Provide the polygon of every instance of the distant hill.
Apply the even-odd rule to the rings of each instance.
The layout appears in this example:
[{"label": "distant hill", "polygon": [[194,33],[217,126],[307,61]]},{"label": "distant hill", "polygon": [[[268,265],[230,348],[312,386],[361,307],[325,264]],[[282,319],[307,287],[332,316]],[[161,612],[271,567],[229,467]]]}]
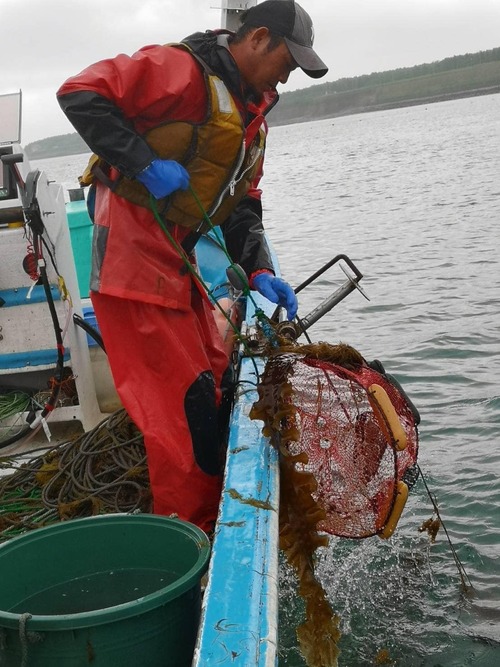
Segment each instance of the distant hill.
[{"label": "distant hill", "polygon": [[430,103],[456,98],[500,92],[500,47],[492,50],[448,58],[438,62],[365,75],[358,77],[341,79],[297,91],[283,93],[280,97],[280,102],[269,114],[270,125],[284,124],[398,107]]},{"label": "distant hill", "polygon": [[77,132],[51,137],[39,140],[28,144],[24,147],[29,159],[33,160],[41,158],[46,158],[78,154],[90,152],[90,149]]},{"label": "distant hill", "polygon": [[[269,125],[278,125],[418,104],[426,104],[449,99],[500,92],[500,47],[486,51],[453,57],[431,63],[349,78],[344,78],[295,91],[282,93],[279,104],[268,115]],[[25,149],[30,159],[53,157],[90,152],[89,148],[76,132],[44,139],[28,144]]]}]

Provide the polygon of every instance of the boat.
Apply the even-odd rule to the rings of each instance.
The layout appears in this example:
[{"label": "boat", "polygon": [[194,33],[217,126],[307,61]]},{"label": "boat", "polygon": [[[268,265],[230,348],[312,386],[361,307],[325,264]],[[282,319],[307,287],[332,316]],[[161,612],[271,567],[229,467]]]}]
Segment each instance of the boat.
[{"label": "boat", "polygon": [[[88,433],[120,408],[88,294],[88,279],[90,268],[90,239],[92,227],[83,190],[66,192],[43,171],[32,169],[20,142],[21,94],[0,97],[0,117],[13,130],[0,145],[0,385],[2,392],[22,388],[46,387],[55,374],[60,385],[69,372],[74,382],[76,396],[70,405],[58,405],[56,392],[50,392],[38,410],[23,412],[21,430],[8,440],[9,446],[18,442],[51,447],[59,424]],[[258,401],[257,384],[265,369],[267,354],[262,341],[263,321],[289,327],[280,310],[256,292],[246,292],[228,268],[228,261],[215,231],[199,239],[195,250],[199,272],[221,310],[232,313],[240,334],[235,343],[224,317],[219,325],[231,348],[236,380],[227,427],[227,450],[222,497],[211,549],[192,666],[233,665],[268,667],[277,664],[278,636],[278,614],[279,452],[262,432],[262,422],[251,417],[252,406]],[[337,255],[295,290],[305,289],[331,267],[340,267],[344,273],[342,285],[301,320],[302,333],[352,292],[360,289],[361,272],[346,255]],[[46,261],[38,264],[25,232],[28,226],[43,247]],[[63,344],[57,337],[58,327],[64,334]],[[280,265],[274,252],[277,275]]]}]

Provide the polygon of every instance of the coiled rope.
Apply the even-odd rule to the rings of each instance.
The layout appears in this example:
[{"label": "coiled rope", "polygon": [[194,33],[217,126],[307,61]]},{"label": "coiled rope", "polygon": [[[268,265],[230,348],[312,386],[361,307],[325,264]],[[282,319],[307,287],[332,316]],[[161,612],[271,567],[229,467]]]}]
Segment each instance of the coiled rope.
[{"label": "coiled rope", "polygon": [[69,519],[99,514],[120,512],[151,511],[151,496],[145,449],[142,436],[123,409],[114,413],[91,430],[75,439],[52,448],[25,463],[19,461],[21,454],[0,457],[0,467],[18,468],[12,473],[0,478],[0,542],[32,529]]}]

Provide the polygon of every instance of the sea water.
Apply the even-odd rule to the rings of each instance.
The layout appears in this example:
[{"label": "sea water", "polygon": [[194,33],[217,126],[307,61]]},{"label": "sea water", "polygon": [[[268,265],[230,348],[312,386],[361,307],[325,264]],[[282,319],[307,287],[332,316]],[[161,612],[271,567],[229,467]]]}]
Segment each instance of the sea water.
[{"label": "sea water", "polygon": [[[367,359],[378,358],[397,377],[421,413],[419,462],[429,489],[435,498],[453,546],[474,588],[464,593],[450,546],[442,529],[433,545],[418,528],[434,512],[422,479],[415,486],[396,534],[388,543],[375,538],[362,541],[334,540],[320,557],[318,568],[332,606],[341,619],[340,664],[354,667],[377,664],[496,667],[500,662],[500,387],[500,95],[495,95],[346,117],[271,129],[263,189],[268,231],[279,256],[284,278],[297,285],[339,252],[347,254],[364,275],[361,282],[371,301],[355,292],[309,330],[312,339],[353,344]],[[290,630],[281,636],[281,665],[302,665],[292,629],[298,614],[296,599],[283,592],[281,603],[282,622]],[[333,268],[302,293],[300,311],[305,315],[346,279]]]},{"label": "sea water", "polygon": [[[340,252],[348,255],[364,276],[361,283],[371,301],[356,291],[308,330],[313,341],[346,342],[357,348],[368,360],[378,358],[401,383],[421,413],[419,464],[448,532],[450,543],[441,529],[434,544],[418,528],[434,511],[422,478],[415,485],[393,539],[332,540],[318,557],[318,573],[341,623],[340,666],[361,667],[382,664],[409,667],[497,667],[500,663],[500,387],[500,94],[271,128],[262,187],[266,227],[286,279],[296,286]],[[295,629],[303,610],[293,591],[293,576],[282,564],[283,585],[280,602],[280,666],[299,667],[304,665],[296,646]],[[300,294],[300,316],[305,316],[345,281],[344,273],[333,267]],[[68,189],[73,187],[89,156],[76,156],[35,162]],[[464,591],[451,548],[453,548],[473,586]]]}]

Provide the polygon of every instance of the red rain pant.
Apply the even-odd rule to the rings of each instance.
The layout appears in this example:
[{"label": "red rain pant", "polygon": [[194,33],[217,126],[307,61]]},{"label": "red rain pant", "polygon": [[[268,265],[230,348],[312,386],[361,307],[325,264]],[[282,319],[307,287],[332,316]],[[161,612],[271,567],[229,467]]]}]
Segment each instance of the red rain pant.
[{"label": "red rain pant", "polygon": [[[229,361],[208,303],[194,287],[192,291],[192,310],[185,312],[93,292],[91,297],[117,391],[125,409],[144,437],[155,513],[163,515],[175,514],[207,531],[213,529],[220,498],[222,478],[220,462],[216,460],[220,443],[215,423],[221,396],[220,383]],[[215,433],[218,443],[214,445]]]}]

